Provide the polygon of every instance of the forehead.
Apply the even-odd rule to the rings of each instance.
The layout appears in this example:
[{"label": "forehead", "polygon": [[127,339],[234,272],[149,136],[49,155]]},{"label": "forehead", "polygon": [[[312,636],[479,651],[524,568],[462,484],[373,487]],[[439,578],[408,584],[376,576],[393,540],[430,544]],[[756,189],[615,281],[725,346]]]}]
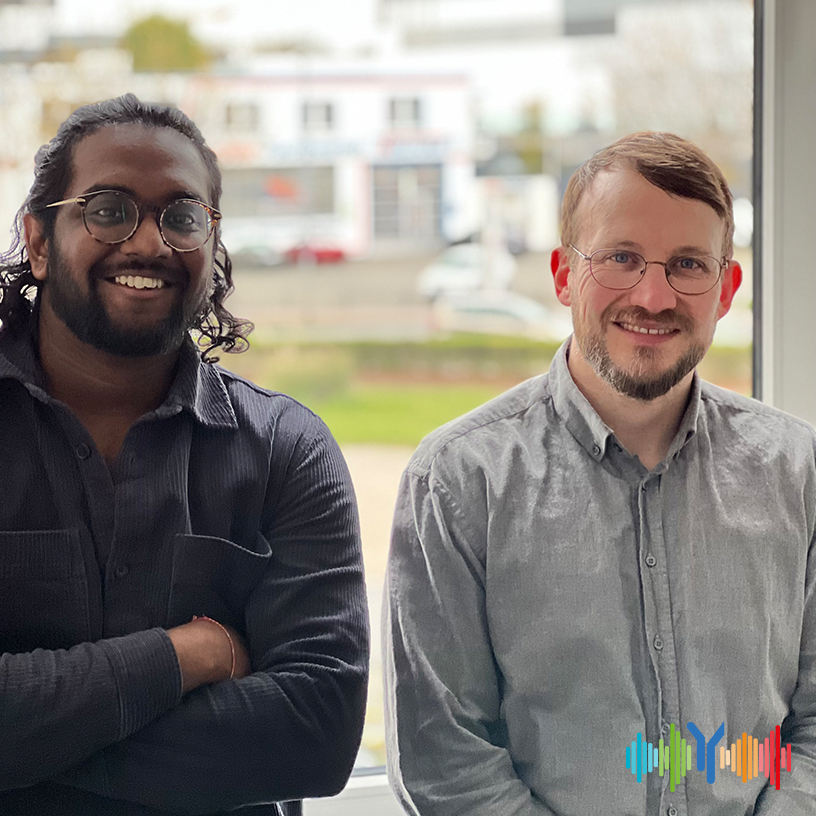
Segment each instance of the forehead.
[{"label": "forehead", "polygon": [[579,240],[589,246],[589,251],[628,242],[655,252],[671,252],[681,247],[700,247],[716,257],[720,255],[725,231],[725,223],[711,206],[702,201],[669,194],[649,182],[634,169],[627,167],[616,167],[599,173],[581,198],[577,211]]},{"label": "forehead", "polygon": [[72,154],[72,173],[66,197],[70,198],[94,188],[101,189],[107,186],[127,189],[147,200],[172,198],[181,193],[199,198],[209,203],[211,182],[209,172],[199,151],[190,139],[172,128],[149,128],[139,124],[118,124],[105,127],[90,134],[75,145]]}]

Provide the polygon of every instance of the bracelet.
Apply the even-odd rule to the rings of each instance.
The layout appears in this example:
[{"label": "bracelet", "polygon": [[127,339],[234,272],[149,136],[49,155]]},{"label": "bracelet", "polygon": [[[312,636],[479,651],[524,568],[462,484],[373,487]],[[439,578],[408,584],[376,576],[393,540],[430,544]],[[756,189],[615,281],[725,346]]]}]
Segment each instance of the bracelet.
[{"label": "bracelet", "polygon": [[226,628],[218,621],[208,616],[204,615],[200,616],[194,615],[191,621],[202,620],[208,621],[219,627],[227,637],[229,642],[231,655],[231,669],[229,679],[233,679],[234,677],[236,657],[235,656],[235,649],[233,639]]}]

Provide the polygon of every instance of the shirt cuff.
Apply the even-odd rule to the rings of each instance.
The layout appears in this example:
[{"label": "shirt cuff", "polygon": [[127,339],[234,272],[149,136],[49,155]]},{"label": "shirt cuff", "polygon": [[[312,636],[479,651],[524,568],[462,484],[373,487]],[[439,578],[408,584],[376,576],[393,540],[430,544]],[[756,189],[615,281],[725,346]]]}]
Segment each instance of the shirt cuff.
[{"label": "shirt cuff", "polygon": [[176,652],[165,630],[156,628],[117,638],[106,639],[100,643],[106,650],[116,680],[119,702],[119,740],[123,739],[140,730],[162,713],[178,705],[182,696],[182,680]]}]

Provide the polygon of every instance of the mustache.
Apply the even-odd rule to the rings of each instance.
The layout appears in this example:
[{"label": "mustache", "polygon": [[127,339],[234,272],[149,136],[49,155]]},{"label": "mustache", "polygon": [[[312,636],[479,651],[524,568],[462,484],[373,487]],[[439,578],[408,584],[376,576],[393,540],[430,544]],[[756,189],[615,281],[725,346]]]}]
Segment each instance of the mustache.
[{"label": "mustache", "polygon": [[602,314],[602,322],[605,327],[613,322],[626,322],[630,323],[647,322],[653,323],[659,326],[667,326],[684,330],[690,330],[694,327],[692,320],[682,313],[669,309],[656,313],[652,313],[642,307],[634,306],[619,310],[611,304]]}]

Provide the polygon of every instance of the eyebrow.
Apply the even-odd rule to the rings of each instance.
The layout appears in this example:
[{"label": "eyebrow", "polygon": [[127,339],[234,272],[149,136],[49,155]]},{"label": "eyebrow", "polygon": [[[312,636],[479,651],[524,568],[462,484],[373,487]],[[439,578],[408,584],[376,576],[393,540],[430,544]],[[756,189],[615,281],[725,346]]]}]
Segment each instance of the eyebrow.
[{"label": "eyebrow", "polygon": [[[140,197],[133,189],[123,185],[109,184],[96,184],[79,194],[78,198],[98,192],[110,190],[120,192],[130,196],[137,201],[142,201]],[[206,199],[198,193],[184,189],[177,189],[170,194],[166,199],[168,201],[175,201],[181,199],[193,199],[206,204]]]},{"label": "eyebrow", "polygon": [[[697,245],[684,245],[674,249],[670,257],[676,257],[684,255],[704,256],[715,257],[710,250],[704,248]],[[632,248],[642,254],[642,247],[639,243],[629,240],[621,240],[611,242],[605,247],[600,248]]]}]

